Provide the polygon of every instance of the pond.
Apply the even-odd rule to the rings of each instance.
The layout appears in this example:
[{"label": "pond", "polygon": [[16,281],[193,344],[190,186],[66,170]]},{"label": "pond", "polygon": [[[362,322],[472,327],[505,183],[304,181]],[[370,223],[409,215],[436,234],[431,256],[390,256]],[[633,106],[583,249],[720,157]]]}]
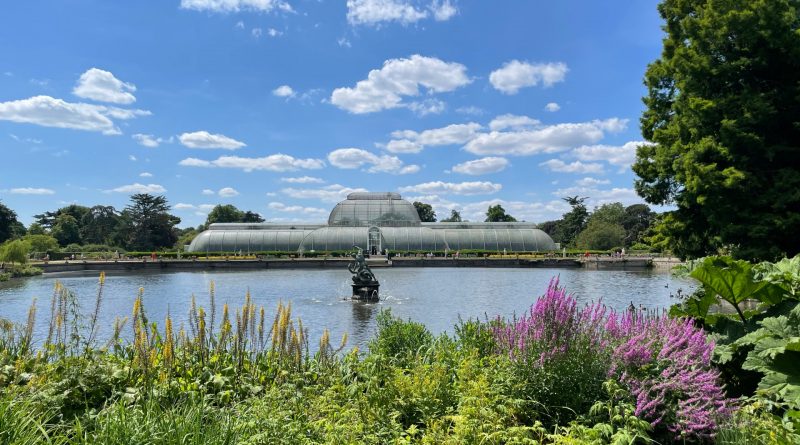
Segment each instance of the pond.
[{"label": "pond", "polygon": [[[109,274],[106,279],[99,315],[100,339],[109,337],[116,316],[129,316],[139,288],[144,288],[143,301],[148,317],[162,326],[168,312],[177,326],[185,322],[194,294],[198,305],[208,308],[210,282],[215,282],[218,318],[224,303],[229,303],[232,309],[241,305],[248,289],[256,306],[264,305],[270,322],[279,301],[292,303],[293,317],[300,317],[309,331],[312,350],[324,328],[331,329],[331,343],[337,343],[345,331],[349,336],[348,348],[357,345],[362,348],[375,333],[375,318],[380,310],[391,308],[392,314],[424,323],[433,333],[450,332],[460,318],[511,316],[526,311],[538,296],[542,295],[553,277],[560,277],[560,283],[582,303],[600,299],[609,306],[618,310],[626,310],[632,302],[637,308],[664,309],[677,301],[670,296],[680,290],[685,293],[694,289],[694,284],[662,271],[594,271],[578,269],[412,268],[383,268],[373,270],[381,283],[381,302],[369,304],[346,300],[350,293],[350,274],[345,270],[291,270],[227,271]],[[40,341],[46,336],[51,298],[56,280],[68,287],[76,295],[82,311],[87,314],[93,311],[98,289],[98,272],[73,274],[54,274],[0,284],[0,318],[24,323],[30,303],[36,298],[38,312],[35,333]]]}]

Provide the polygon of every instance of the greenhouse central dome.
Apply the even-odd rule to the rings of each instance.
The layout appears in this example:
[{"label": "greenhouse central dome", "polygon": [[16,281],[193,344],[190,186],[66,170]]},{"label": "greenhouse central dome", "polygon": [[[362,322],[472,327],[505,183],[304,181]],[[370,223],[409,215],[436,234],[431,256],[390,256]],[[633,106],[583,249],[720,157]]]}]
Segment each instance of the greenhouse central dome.
[{"label": "greenhouse central dome", "polygon": [[195,238],[188,248],[188,252],[316,252],[352,250],[354,245],[360,247],[370,254],[384,253],[388,250],[392,252],[415,252],[475,250],[504,252],[530,252],[555,250],[556,246],[552,239],[532,223],[518,222],[443,222],[425,223],[421,221],[414,205],[396,193],[351,193],[331,211],[326,225],[254,223],[215,223]]}]

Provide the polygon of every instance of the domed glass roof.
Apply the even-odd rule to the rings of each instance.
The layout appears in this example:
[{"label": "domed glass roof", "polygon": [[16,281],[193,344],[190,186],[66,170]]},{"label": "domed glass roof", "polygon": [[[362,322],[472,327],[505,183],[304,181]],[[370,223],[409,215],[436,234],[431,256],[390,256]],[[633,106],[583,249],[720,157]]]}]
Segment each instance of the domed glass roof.
[{"label": "domed glass roof", "polygon": [[415,207],[396,193],[350,193],[346,199],[335,206],[330,215],[328,221],[328,226],[361,227],[366,226],[397,227],[420,226],[420,220]]}]

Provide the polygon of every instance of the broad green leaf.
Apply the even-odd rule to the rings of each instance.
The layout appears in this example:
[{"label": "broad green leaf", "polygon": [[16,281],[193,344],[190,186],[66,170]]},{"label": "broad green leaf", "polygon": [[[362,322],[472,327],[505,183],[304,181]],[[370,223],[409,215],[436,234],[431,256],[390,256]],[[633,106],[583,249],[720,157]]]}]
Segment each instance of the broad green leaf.
[{"label": "broad green leaf", "polygon": [[705,289],[707,294],[716,295],[731,304],[736,305],[749,298],[753,297],[767,283],[755,281],[751,264],[742,260],[734,260],[728,257],[711,257],[706,259],[689,274],[691,276],[701,282]]}]

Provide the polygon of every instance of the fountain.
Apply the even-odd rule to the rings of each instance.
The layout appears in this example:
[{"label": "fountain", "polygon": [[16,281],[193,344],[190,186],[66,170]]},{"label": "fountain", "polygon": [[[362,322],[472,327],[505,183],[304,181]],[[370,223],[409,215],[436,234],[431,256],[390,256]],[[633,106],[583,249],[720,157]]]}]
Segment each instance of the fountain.
[{"label": "fountain", "polygon": [[352,246],[358,250],[352,254],[353,260],[348,266],[348,270],[353,274],[352,281],[352,298],[358,300],[363,301],[376,302],[379,298],[379,284],[371,270],[367,264],[362,249],[357,246]]}]

